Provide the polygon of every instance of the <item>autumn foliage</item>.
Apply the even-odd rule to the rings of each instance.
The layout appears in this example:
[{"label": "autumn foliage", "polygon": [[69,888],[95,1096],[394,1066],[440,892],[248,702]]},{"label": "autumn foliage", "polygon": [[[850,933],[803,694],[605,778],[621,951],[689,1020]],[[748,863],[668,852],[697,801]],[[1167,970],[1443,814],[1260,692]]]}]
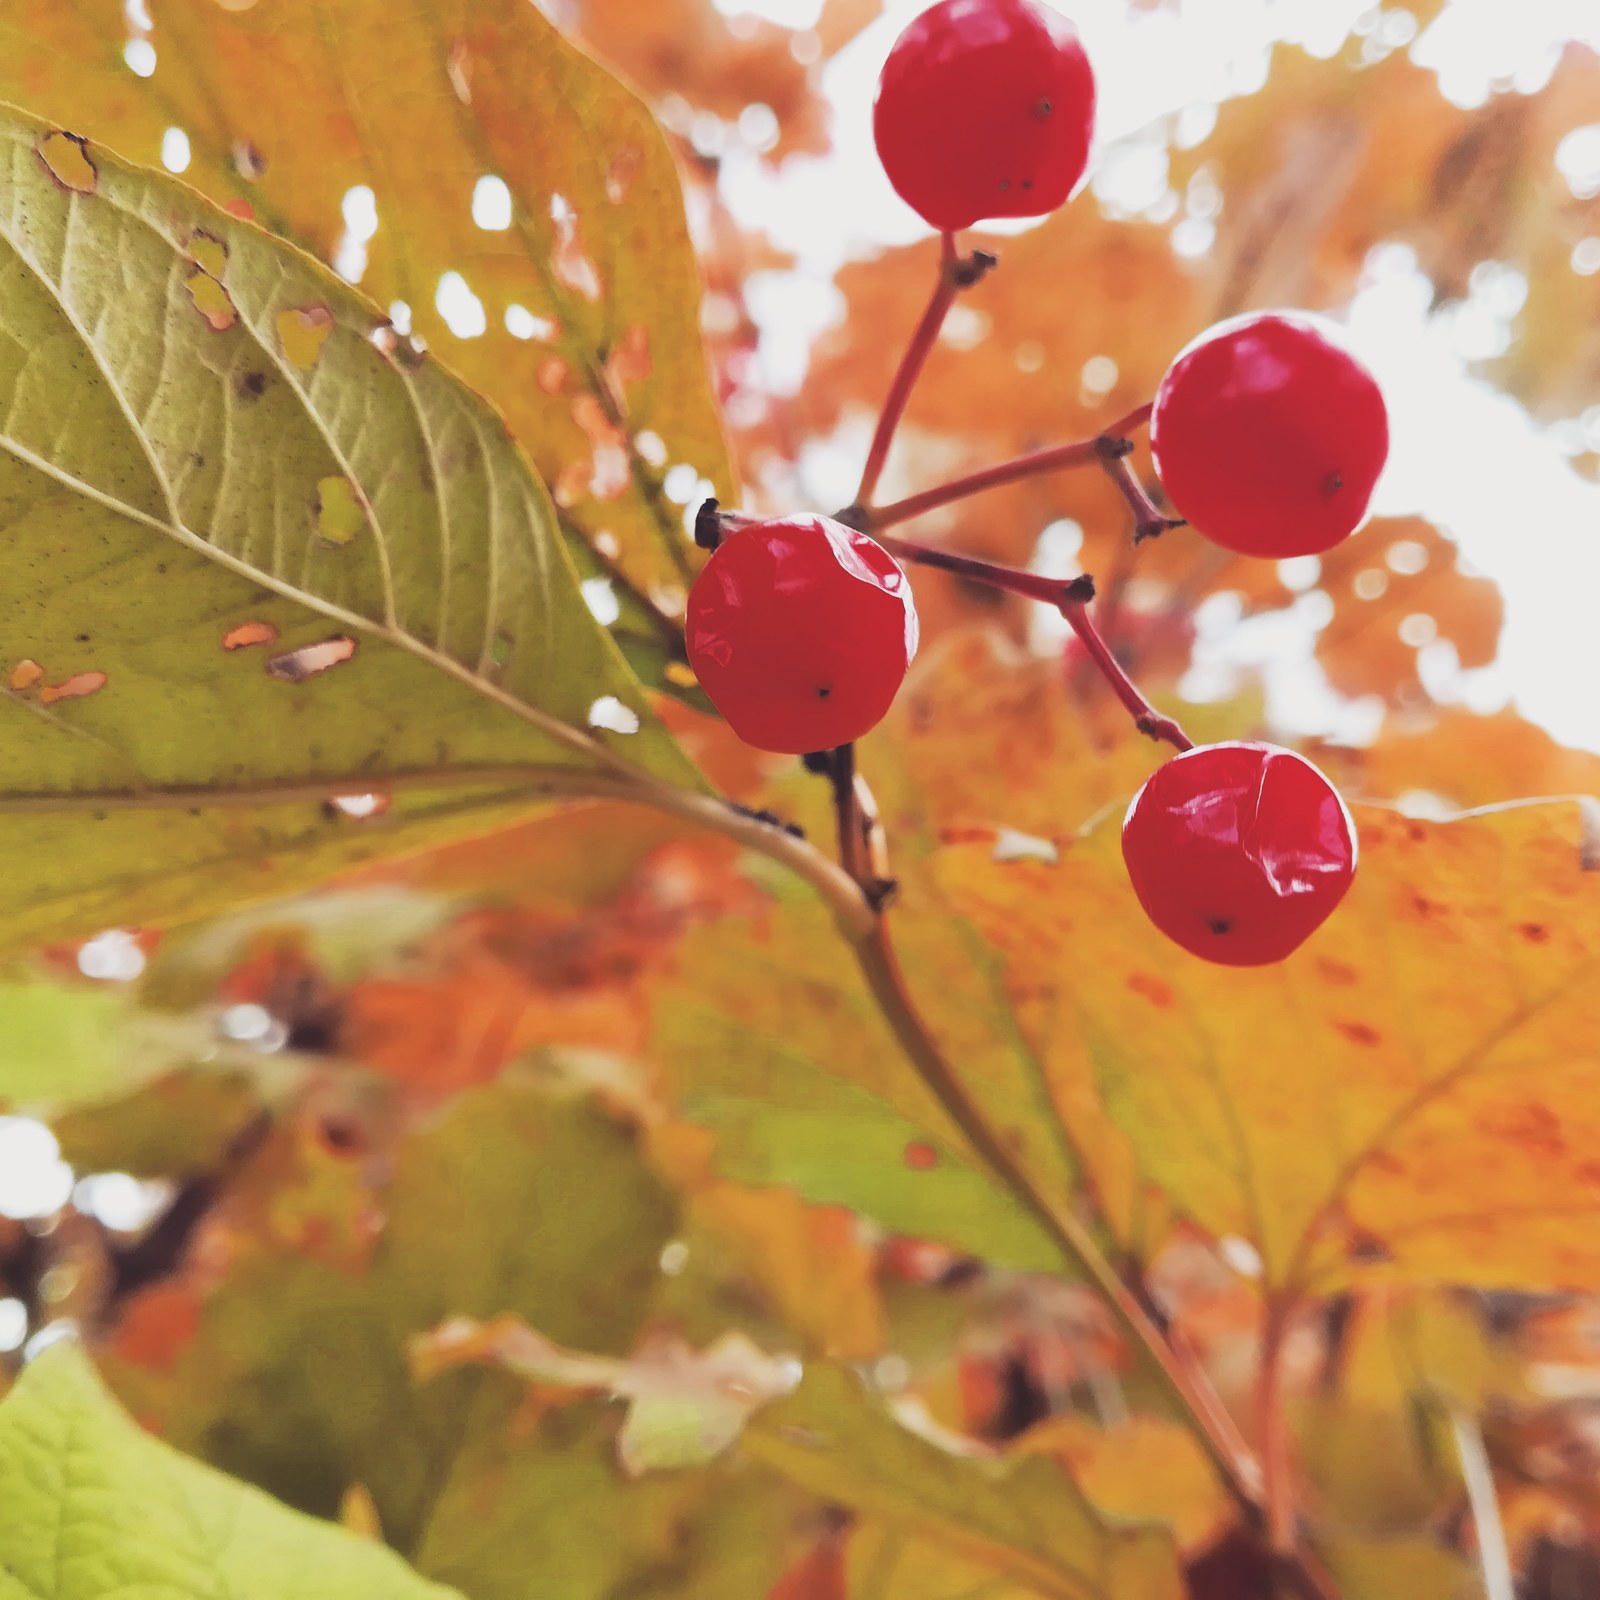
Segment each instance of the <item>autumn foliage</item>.
[{"label": "autumn foliage", "polygon": [[[1086,188],[1037,223],[940,241],[895,198],[871,151],[871,86],[913,3],[752,6],[673,0],[8,0],[0,16],[0,665],[3,682],[0,1051],[0,1598],[392,1596],[397,1600],[1565,1600],[1600,1592],[1600,755],[1557,738],[1534,643],[1593,526],[1545,528],[1551,506],[1600,511],[1600,55],[1564,36],[1462,89],[1484,6],[1437,0],[1216,39],[1180,0],[1082,6],[1103,112]],[[1342,321],[1389,388],[1393,469],[1354,535],[1294,561],[1234,554],[1172,516],[1142,420],[1177,352],[1224,318],[1282,306]],[[1338,908],[1284,961],[1221,967],[1164,939],[1130,887],[1119,823],[1181,722],[1184,742],[1273,741],[1311,758],[1348,802],[1361,858]],[[884,719],[847,751],[794,759],[808,737],[737,738],[684,622],[718,527],[822,515],[853,550],[875,531],[909,574],[921,642],[897,587]],[[950,290],[873,499],[856,488],[918,315]],[[1503,456],[1526,525],[1504,527],[1440,479],[1450,449]],[[911,495],[1073,440],[1082,460],[875,524]]]}]

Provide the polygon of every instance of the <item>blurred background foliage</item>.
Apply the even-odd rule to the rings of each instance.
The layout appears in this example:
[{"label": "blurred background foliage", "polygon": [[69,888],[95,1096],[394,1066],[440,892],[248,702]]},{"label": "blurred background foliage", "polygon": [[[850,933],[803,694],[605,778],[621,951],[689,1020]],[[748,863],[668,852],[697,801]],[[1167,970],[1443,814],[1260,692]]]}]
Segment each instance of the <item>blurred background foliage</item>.
[{"label": "blurred background foliage", "polygon": [[[1391,387],[1397,460],[1371,526],[1322,560],[1250,564],[1180,531],[1135,552],[1118,497],[1097,473],[1035,479],[937,513],[917,533],[987,557],[1098,578],[1106,633],[1142,686],[1204,736],[1294,739],[1361,803],[1367,876],[1348,913],[1278,978],[1199,975],[1134,925],[1104,829],[1154,761],[1047,613],[936,572],[917,573],[925,652],[893,719],[863,745],[904,883],[900,938],[932,1022],[1047,1183],[1076,1187],[1249,1430],[1264,1294],[1293,1298],[1282,1362],[1300,1487],[1326,1557],[1350,1597],[1481,1593],[1476,1462],[1487,1460],[1524,1600],[1577,1600],[1600,1586],[1600,1275],[1593,1252],[1597,914],[1588,813],[1561,805],[1445,825],[1460,808],[1600,792],[1591,600],[1600,506],[1600,57],[1592,8],[1426,0],[1389,4],[1085,0],[1081,21],[1106,83],[1105,135],[1089,188],[1055,218],[981,243],[1002,265],[951,317],[896,447],[886,498],[1097,427],[1147,398],[1176,350],[1213,320],[1256,305],[1299,304],[1341,315]],[[596,801],[199,923],[104,931],[15,962],[0,996],[0,1338],[8,1370],[74,1328],[144,1426],[296,1506],[390,1541],[428,1576],[472,1596],[829,1600],[1248,1595],[1263,1578],[1202,1464],[1097,1305],[976,1167],[898,1056],[817,907],[769,867],[660,814]],[[713,784],[827,836],[826,798],[790,764],[740,748],[700,704],[674,635],[696,559],[683,519],[708,492],[764,511],[842,505],[936,256],[871,165],[862,105],[907,5],[864,0],[549,0],[551,20],[640,93],[667,133],[659,148],[640,103],[518,21],[523,0],[403,8],[274,0],[14,0],[0,14],[0,93],[192,184],[329,261],[496,406],[551,488],[589,601]],[[623,1408],[584,1385],[523,1375],[496,1343],[422,1382],[413,1342],[449,1319],[506,1316],[568,1350],[625,1363],[633,1443],[668,1468],[629,1476],[617,1463]],[[707,1446],[724,1392],[691,1355],[736,1332],[741,1382],[802,1362],[810,1375],[727,1452]],[[558,206],[537,143],[553,127],[572,146]],[[638,252],[644,236],[692,245],[699,276]],[[1438,1125],[1391,1121],[1417,1093]]]}]

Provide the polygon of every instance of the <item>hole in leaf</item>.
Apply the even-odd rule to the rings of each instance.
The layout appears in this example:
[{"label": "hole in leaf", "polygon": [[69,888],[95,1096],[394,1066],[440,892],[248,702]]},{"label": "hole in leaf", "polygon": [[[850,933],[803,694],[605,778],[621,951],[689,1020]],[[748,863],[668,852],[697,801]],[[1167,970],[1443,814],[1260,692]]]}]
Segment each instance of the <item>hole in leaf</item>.
[{"label": "hole in leaf", "polygon": [[590,727],[627,735],[636,733],[641,725],[639,715],[614,696],[606,695],[595,700],[589,709],[587,721]]},{"label": "hole in leaf", "polygon": [[236,626],[226,632],[221,645],[227,652],[275,642],[280,634],[276,626],[268,622],[250,621]]},{"label": "hole in leaf", "polygon": [[534,340],[550,344],[561,337],[561,326],[557,320],[536,315],[520,304],[512,303],[506,309],[504,319],[506,330],[511,336],[520,340]]},{"label": "hole in leaf", "polygon": [[124,47],[123,58],[128,68],[141,78],[148,78],[153,75],[157,64],[157,53],[153,44],[148,38],[137,37],[128,40]]},{"label": "hole in leaf", "polygon": [[188,241],[188,258],[202,271],[220,283],[225,274],[228,260],[228,250],[224,241],[208,231],[196,230]]},{"label": "hole in leaf", "polygon": [[337,546],[348,545],[365,524],[366,514],[358,492],[348,479],[342,476],[330,476],[319,481],[315,506],[315,513],[318,535],[326,543]]},{"label": "hole in leaf", "polygon": [[97,190],[98,172],[87,153],[87,139],[61,129],[45,135],[36,146],[37,152],[48,173],[62,189],[81,194],[92,194]]},{"label": "hole in leaf", "polygon": [[331,815],[356,821],[365,821],[381,815],[388,811],[392,804],[392,796],[386,793],[373,793],[332,796],[327,803],[327,809]]},{"label": "hole in leaf", "polygon": [[266,664],[268,674],[282,682],[297,684],[350,660],[356,652],[357,642],[346,636],[336,636],[327,640],[302,646],[292,651],[269,658]]},{"label": "hole in leaf", "polygon": [[441,275],[436,291],[435,308],[453,335],[464,340],[482,336],[487,331],[487,317],[483,303],[473,291],[459,272],[452,270]]},{"label": "hole in leaf", "polygon": [[400,370],[414,373],[422,364],[428,346],[420,337],[402,332],[389,322],[382,322],[374,327],[369,337],[373,345]]},{"label": "hole in leaf", "polygon": [[298,370],[306,372],[314,368],[334,325],[332,313],[326,305],[316,304],[309,306],[286,309],[278,314],[276,321],[277,331],[287,357]]},{"label": "hole in leaf", "polygon": [[570,375],[569,364],[561,357],[553,356],[540,363],[536,375],[536,383],[540,390],[548,395],[554,395],[560,392]]},{"label": "hole in leaf", "polygon": [[475,225],[482,231],[507,231],[511,226],[513,211],[512,195],[504,180],[494,175],[484,175],[477,180],[472,196],[471,213]]},{"label": "hole in leaf", "polygon": [[620,615],[620,603],[609,578],[601,576],[583,580],[580,584],[581,595],[596,621],[603,626],[609,626],[617,621]]},{"label": "hole in leaf", "polygon": [[239,220],[248,221],[254,220],[255,214],[254,208],[248,201],[241,198],[233,198],[224,204],[223,209],[227,214]]},{"label": "hole in leaf", "polygon": [[636,433],[633,437],[633,448],[639,452],[639,458],[653,467],[664,467],[667,463],[667,446],[659,433],[653,433],[648,428],[642,433]]},{"label": "hole in leaf", "polygon": [[96,693],[104,687],[108,681],[107,674],[102,671],[89,671],[73,675],[57,685],[46,685],[39,691],[42,703],[49,704],[66,699],[84,698]]},{"label": "hole in leaf", "polygon": [[164,132],[161,148],[161,159],[164,167],[175,174],[185,172],[191,163],[192,153],[189,138],[183,129],[169,126]]},{"label": "hole in leaf", "polygon": [[24,691],[36,685],[44,677],[44,670],[40,664],[30,659],[24,659],[13,668],[7,678],[8,686],[14,691]]},{"label": "hole in leaf", "polygon": [[187,281],[190,295],[196,309],[205,319],[213,331],[221,332],[230,329],[237,320],[237,313],[226,290],[218,280],[202,269],[197,268]]}]

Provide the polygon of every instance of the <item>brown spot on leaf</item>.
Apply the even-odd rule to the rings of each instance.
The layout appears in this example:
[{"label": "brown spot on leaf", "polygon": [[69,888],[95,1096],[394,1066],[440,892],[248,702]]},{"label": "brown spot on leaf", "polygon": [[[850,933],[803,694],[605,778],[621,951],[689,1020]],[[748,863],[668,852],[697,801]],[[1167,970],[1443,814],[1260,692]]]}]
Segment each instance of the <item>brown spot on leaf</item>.
[{"label": "brown spot on leaf", "polygon": [[270,622],[250,621],[231,628],[223,637],[222,646],[227,652],[275,642],[279,635],[279,629]]},{"label": "brown spot on leaf", "polygon": [[551,214],[555,229],[555,243],[551,261],[552,271],[557,281],[592,303],[601,299],[602,287],[597,269],[582,244],[578,217],[564,198],[558,195],[552,199]]},{"label": "brown spot on leaf", "polygon": [[1560,1157],[1568,1151],[1560,1120],[1548,1107],[1534,1102],[1529,1102],[1516,1106],[1508,1107],[1482,1119],[1479,1124],[1480,1130],[1494,1140],[1516,1146],[1529,1156],[1543,1160]]},{"label": "brown spot on leaf", "polygon": [[1325,982],[1333,986],[1346,987],[1355,984],[1359,977],[1357,971],[1346,964],[1326,957],[1319,957],[1316,963],[1318,972]]},{"label": "brown spot on leaf", "polygon": [[637,147],[627,146],[616,152],[608,165],[606,179],[607,198],[613,204],[621,204],[643,163],[643,154]]},{"label": "brown spot on leaf", "polygon": [[23,659],[12,669],[7,679],[8,685],[13,691],[24,691],[36,685],[44,677],[44,670],[40,664],[30,659]]},{"label": "brown spot on leaf", "polygon": [[84,698],[94,694],[104,688],[109,679],[104,671],[89,671],[73,675],[57,685],[46,685],[39,691],[42,703],[49,704],[66,699]]},{"label": "brown spot on leaf", "polygon": [[249,201],[241,198],[236,198],[228,201],[224,204],[223,209],[227,214],[239,220],[246,221],[252,221],[256,218],[254,208]]},{"label": "brown spot on leaf", "polygon": [[297,684],[350,660],[356,652],[356,640],[341,635],[319,642],[302,646],[292,651],[269,658],[266,664],[267,674],[283,682]]},{"label": "brown spot on leaf", "polygon": [[1353,1043],[1368,1048],[1375,1047],[1381,1043],[1382,1037],[1381,1033],[1369,1025],[1361,1022],[1335,1019],[1333,1025],[1338,1032]]},{"label": "brown spot on leaf", "polygon": [[1550,931],[1546,925],[1539,923],[1527,922],[1519,925],[1517,930],[1523,939],[1534,944],[1543,944],[1549,941]]},{"label": "brown spot on leaf", "polygon": [[88,141],[81,136],[61,129],[46,134],[35,147],[44,168],[61,189],[78,194],[94,194],[98,186],[98,171],[88,155]]},{"label": "brown spot on leaf", "polygon": [[237,381],[237,389],[242,397],[252,401],[258,399],[265,393],[268,383],[267,375],[263,371],[253,370],[241,374]]},{"label": "brown spot on leaf", "polygon": [[1165,981],[1154,975],[1136,971],[1128,977],[1127,984],[1129,989],[1162,1009],[1169,1008],[1174,1002],[1174,991]]},{"label": "brown spot on leaf", "polygon": [[932,1170],[938,1166],[939,1160],[938,1153],[932,1145],[922,1141],[911,1141],[904,1148],[904,1160],[907,1168],[914,1171],[925,1171]]},{"label": "brown spot on leaf", "polygon": [[605,362],[607,386],[619,412],[626,414],[626,397],[628,388],[650,377],[653,369],[648,329],[642,325],[633,325],[627,329],[621,340]]},{"label": "brown spot on leaf", "polygon": [[292,365],[302,372],[309,372],[315,367],[334,325],[333,315],[326,305],[314,304],[309,306],[290,308],[280,312],[275,320],[278,334],[286,356]]}]

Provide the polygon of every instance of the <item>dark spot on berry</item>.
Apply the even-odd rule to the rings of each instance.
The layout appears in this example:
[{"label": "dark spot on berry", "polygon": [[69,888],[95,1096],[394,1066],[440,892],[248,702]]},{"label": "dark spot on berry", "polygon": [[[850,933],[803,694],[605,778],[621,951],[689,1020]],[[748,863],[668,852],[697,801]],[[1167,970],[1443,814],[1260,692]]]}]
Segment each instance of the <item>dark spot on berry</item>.
[{"label": "dark spot on berry", "polygon": [[1010,189],[1011,184],[1009,179],[1002,179],[999,184],[999,189],[1002,193],[1006,192]]},{"label": "dark spot on berry", "polygon": [[1549,930],[1545,925],[1537,923],[1526,923],[1519,926],[1518,930],[1522,937],[1530,943],[1541,944],[1547,942],[1549,935]]},{"label": "dark spot on berry", "polygon": [[1029,178],[1022,181],[1021,187],[1023,191],[1031,191],[1033,187],[1033,181]]},{"label": "dark spot on berry", "polygon": [[1212,933],[1219,936],[1228,935],[1232,930],[1232,921],[1225,918],[1213,918],[1208,920],[1207,926]]},{"label": "dark spot on berry", "polygon": [[1324,481],[1323,490],[1325,498],[1331,498],[1342,490],[1344,486],[1343,476],[1337,471],[1332,471]]},{"label": "dark spot on berry", "polygon": [[1034,109],[1035,116],[1042,120],[1049,117],[1053,112],[1053,104],[1049,98],[1042,98],[1036,102]]},{"label": "dark spot on berry", "polygon": [[819,686],[817,690],[817,697],[827,699],[831,694],[831,686]]}]

